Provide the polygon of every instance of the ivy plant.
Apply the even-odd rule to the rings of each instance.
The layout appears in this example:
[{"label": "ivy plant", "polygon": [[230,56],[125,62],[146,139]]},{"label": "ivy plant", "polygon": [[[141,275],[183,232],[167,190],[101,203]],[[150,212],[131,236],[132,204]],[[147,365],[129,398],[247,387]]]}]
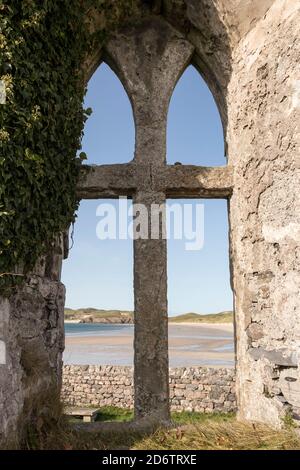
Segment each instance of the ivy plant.
[{"label": "ivy plant", "polygon": [[112,26],[106,21],[101,29],[90,28],[86,20],[88,12],[94,9],[100,19],[103,12],[116,22],[130,15],[130,9],[135,2],[131,0],[121,1],[123,10],[114,11],[112,6],[119,2],[99,0],[0,0],[0,79],[6,90],[6,102],[0,105],[0,288],[2,292],[18,278],[15,274],[29,272],[54,238],[56,234],[64,230],[72,223],[77,206],[76,187],[81,161],[77,156],[80,148],[84,124],[90,112],[82,107],[85,90],[82,64],[96,40],[102,42],[106,39],[106,29]]}]

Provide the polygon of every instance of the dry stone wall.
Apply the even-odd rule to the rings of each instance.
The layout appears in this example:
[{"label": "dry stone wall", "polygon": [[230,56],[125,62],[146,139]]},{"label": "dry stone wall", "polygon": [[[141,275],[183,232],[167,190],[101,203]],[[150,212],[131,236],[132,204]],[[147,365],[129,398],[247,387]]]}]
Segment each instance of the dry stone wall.
[{"label": "dry stone wall", "polygon": [[[236,411],[235,378],[235,370],[225,368],[185,367],[183,368],[170,368],[170,375],[169,379],[171,408],[174,411],[225,412]],[[117,406],[123,408],[133,408],[133,368],[121,366],[99,366],[77,365],[66,365],[63,369],[63,378],[62,399],[67,405],[78,406]]]}]

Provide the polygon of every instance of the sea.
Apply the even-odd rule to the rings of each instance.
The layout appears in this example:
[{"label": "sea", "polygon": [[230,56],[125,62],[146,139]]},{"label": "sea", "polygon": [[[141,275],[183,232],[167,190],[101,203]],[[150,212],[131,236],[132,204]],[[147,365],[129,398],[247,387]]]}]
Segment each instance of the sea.
[{"label": "sea", "polygon": [[[134,325],[122,324],[111,324],[65,323],[66,346],[63,358],[65,364],[116,365],[133,366],[133,347]],[[234,367],[234,347],[233,332],[231,328],[208,327],[203,325],[175,324],[169,324],[169,361],[171,367],[206,366],[221,367]]]}]

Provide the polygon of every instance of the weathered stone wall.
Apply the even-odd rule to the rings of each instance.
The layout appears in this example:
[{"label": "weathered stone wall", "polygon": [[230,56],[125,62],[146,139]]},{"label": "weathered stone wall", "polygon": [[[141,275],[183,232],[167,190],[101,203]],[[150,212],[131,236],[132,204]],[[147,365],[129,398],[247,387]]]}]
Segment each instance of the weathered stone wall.
[{"label": "weathered stone wall", "polygon": [[65,287],[59,280],[62,260],[64,253],[64,244],[60,236],[58,243],[49,250],[48,256],[42,259],[32,274],[26,278],[26,282],[22,287],[17,289],[16,293],[8,298],[0,298],[0,342],[1,346],[0,367],[0,441],[13,434],[16,441],[18,432],[22,432],[22,426],[26,426],[26,419],[29,418],[35,403],[41,402],[43,394],[54,382],[59,386],[61,381],[62,355],[64,347],[64,315]]},{"label": "weathered stone wall", "polygon": [[[169,381],[171,409],[178,412],[183,410],[205,412],[230,412],[236,410],[235,375],[234,369],[195,367],[171,368]],[[123,408],[133,408],[133,368],[121,366],[98,366],[66,365],[63,369],[63,378],[62,399],[66,404],[76,406],[117,406]]]},{"label": "weathered stone wall", "polygon": [[300,89],[299,74],[300,50],[298,37],[300,32],[300,16],[299,1],[274,1],[265,15],[239,43],[233,52],[232,72],[228,90],[228,162],[234,169],[234,190],[230,202],[231,248],[233,270],[232,274],[235,297],[237,344],[237,386],[240,418],[266,422],[277,427],[286,413],[293,413],[295,418],[300,415],[300,284],[299,256],[300,252],[300,166],[299,151]]}]

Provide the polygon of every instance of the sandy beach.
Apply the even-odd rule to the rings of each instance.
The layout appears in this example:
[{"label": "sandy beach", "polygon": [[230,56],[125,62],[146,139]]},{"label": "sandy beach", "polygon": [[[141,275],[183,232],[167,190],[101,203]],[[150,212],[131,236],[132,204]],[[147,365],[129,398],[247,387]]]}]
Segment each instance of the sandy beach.
[{"label": "sandy beach", "polygon": [[[233,325],[228,323],[221,324],[201,323],[170,323],[169,328],[169,354],[171,367],[192,366],[200,365],[217,367],[222,366],[230,367],[234,365],[233,330]],[[97,325],[88,326],[80,324],[70,327],[66,326],[66,347],[63,361],[67,364],[90,364],[133,365],[133,325]]]}]

